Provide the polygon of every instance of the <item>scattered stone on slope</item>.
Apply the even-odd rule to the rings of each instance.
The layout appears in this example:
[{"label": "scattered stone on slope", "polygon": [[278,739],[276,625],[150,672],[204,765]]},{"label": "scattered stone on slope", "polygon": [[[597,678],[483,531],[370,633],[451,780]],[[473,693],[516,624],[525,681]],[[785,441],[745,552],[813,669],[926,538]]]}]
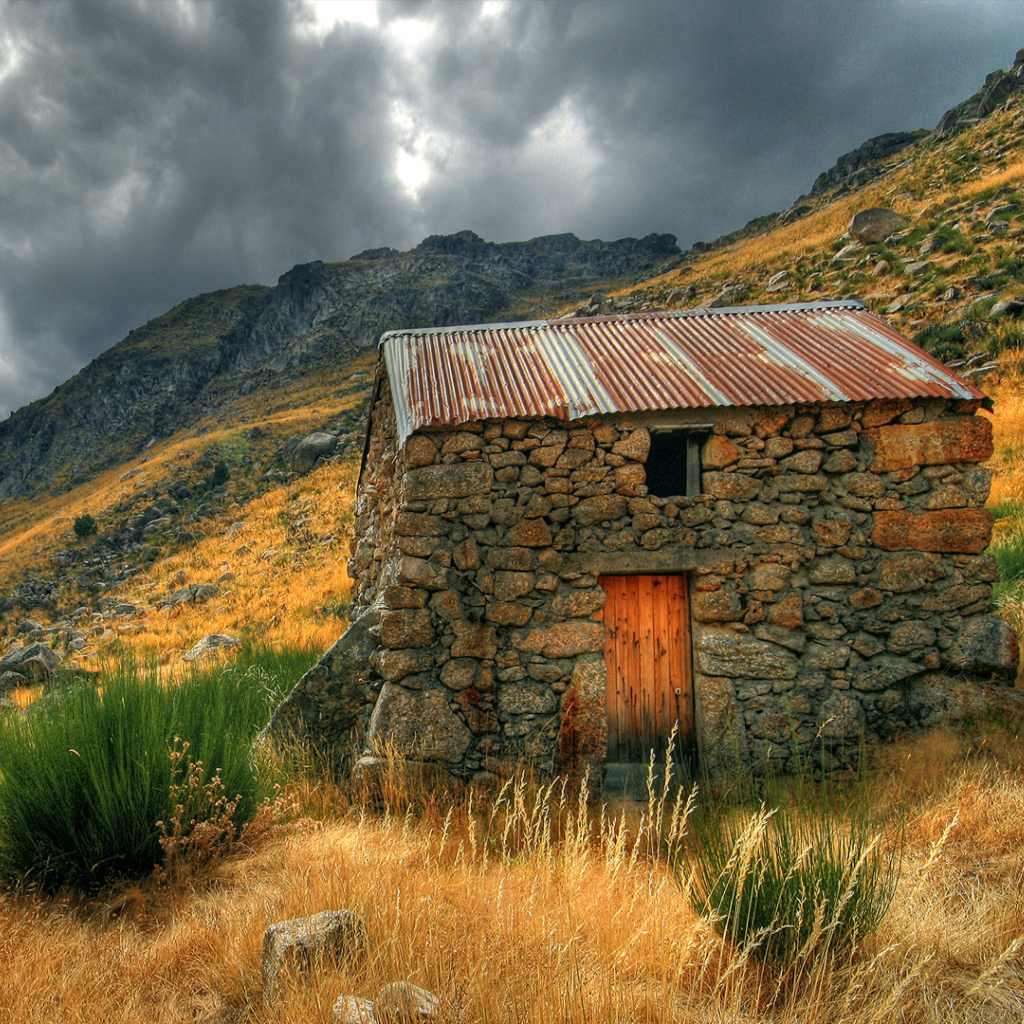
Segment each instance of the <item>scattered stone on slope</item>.
[{"label": "scattered stone on slope", "polygon": [[17,688],[29,685],[29,679],[24,675],[9,669],[0,673],[0,694],[5,694]]},{"label": "scattered stone on slope", "polygon": [[366,946],[366,928],[361,918],[350,910],[328,910],[309,917],[278,922],[268,927],[264,935],[262,959],[263,993],[266,1000],[273,998],[279,988],[279,977],[282,970],[292,969],[304,975],[315,969],[339,964],[344,959],[352,959],[364,953]]},{"label": "scattered stone on slope", "polygon": [[881,243],[908,224],[907,219],[889,208],[875,207],[858,212],[851,220],[848,226],[848,233],[860,242],[866,245]]},{"label": "scattered stone on slope", "polygon": [[182,660],[192,662],[215,653],[222,649],[240,646],[243,642],[239,638],[223,634],[210,634],[199,641],[187,652],[182,656]]},{"label": "scattered stone on slope", "polygon": [[735,305],[742,301],[748,293],[748,289],[742,284],[726,284],[707,304],[707,308],[720,308]]},{"label": "scattered stone on slope", "polygon": [[41,682],[47,679],[60,663],[60,656],[48,646],[39,642],[9,650],[0,661],[0,673],[13,671],[25,676],[34,682]]},{"label": "scattered stone on slope", "polygon": [[1000,319],[1005,318],[1018,319],[1024,312],[1024,300],[1012,298],[997,302],[992,308],[989,313],[989,319]]}]

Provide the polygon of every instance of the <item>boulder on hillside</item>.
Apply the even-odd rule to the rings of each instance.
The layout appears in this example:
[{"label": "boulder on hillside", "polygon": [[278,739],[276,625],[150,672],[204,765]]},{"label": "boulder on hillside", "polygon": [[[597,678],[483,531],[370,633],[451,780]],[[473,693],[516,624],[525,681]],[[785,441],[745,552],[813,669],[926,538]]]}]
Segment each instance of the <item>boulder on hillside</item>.
[{"label": "boulder on hillside", "polygon": [[0,661],[0,673],[11,671],[19,673],[34,682],[42,682],[49,678],[60,662],[59,655],[47,645],[40,643],[34,643],[8,651]]},{"label": "boulder on hillside", "polygon": [[865,244],[877,244],[883,242],[887,237],[909,224],[906,219],[891,209],[880,207],[876,207],[858,212],[851,220],[848,229],[848,234]]},{"label": "boulder on hillside", "polygon": [[304,474],[315,468],[321,458],[329,458],[335,451],[338,441],[338,435],[324,432],[315,432],[292,444],[293,438],[285,447],[284,456],[295,473]]},{"label": "boulder on hillside", "polygon": [[226,634],[211,634],[198,641],[183,657],[183,661],[196,661],[203,657],[214,653],[221,649],[240,646],[242,643],[241,639]]}]

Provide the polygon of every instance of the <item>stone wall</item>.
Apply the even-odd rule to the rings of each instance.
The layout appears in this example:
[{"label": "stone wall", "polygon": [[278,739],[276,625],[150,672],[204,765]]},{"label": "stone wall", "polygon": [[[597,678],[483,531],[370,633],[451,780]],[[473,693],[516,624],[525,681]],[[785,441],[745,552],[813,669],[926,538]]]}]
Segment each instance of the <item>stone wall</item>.
[{"label": "stone wall", "polygon": [[[989,613],[996,563],[984,553],[993,521],[983,506],[989,490],[990,425],[974,404],[933,399],[701,410],[577,421],[489,421],[418,433],[398,452],[387,382],[382,380],[358,502],[353,553],[354,619],[371,606],[379,609],[379,647],[372,660],[379,695],[364,708],[366,742],[393,741],[413,759],[441,763],[457,775],[502,774],[523,758],[549,772],[601,766],[605,743],[601,573],[686,571],[690,575],[697,724],[701,759],[712,770],[739,755],[751,764],[788,761],[795,753],[835,759],[837,749],[935,723],[985,699],[979,683],[1013,678],[1018,654],[1012,632]],[[644,482],[651,427],[705,424],[713,431],[702,452],[704,494],[694,498],[650,496]]]}]

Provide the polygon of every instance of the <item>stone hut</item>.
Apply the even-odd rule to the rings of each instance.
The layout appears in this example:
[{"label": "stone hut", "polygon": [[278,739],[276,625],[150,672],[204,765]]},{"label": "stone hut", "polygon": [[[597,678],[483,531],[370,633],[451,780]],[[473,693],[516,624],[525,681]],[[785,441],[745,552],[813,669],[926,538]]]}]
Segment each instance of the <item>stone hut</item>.
[{"label": "stone hut", "polygon": [[280,707],[270,728],[352,756],[368,767],[382,742],[463,778],[503,776],[524,760],[549,773],[627,774],[674,739],[676,754],[714,772],[812,758],[829,767],[848,762],[860,745],[979,712],[992,700],[1012,701],[1018,649],[1011,629],[991,613],[996,564],[988,554],[991,432],[983,393],[920,350],[856,301],[686,311],[391,332],[383,336],[355,509],[352,626]]}]

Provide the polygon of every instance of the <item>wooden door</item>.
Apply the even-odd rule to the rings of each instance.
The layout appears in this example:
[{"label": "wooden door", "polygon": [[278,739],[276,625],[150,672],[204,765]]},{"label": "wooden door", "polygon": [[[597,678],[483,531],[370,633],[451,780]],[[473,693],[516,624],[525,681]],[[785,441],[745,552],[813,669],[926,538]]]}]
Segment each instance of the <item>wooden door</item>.
[{"label": "wooden door", "polygon": [[602,614],[605,626],[605,659],[607,667],[607,761],[612,762],[646,762],[653,750],[659,759],[676,724],[677,748],[673,755],[689,761],[694,751],[693,691],[687,580],[685,575],[603,576],[600,582],[608,597]]}]

